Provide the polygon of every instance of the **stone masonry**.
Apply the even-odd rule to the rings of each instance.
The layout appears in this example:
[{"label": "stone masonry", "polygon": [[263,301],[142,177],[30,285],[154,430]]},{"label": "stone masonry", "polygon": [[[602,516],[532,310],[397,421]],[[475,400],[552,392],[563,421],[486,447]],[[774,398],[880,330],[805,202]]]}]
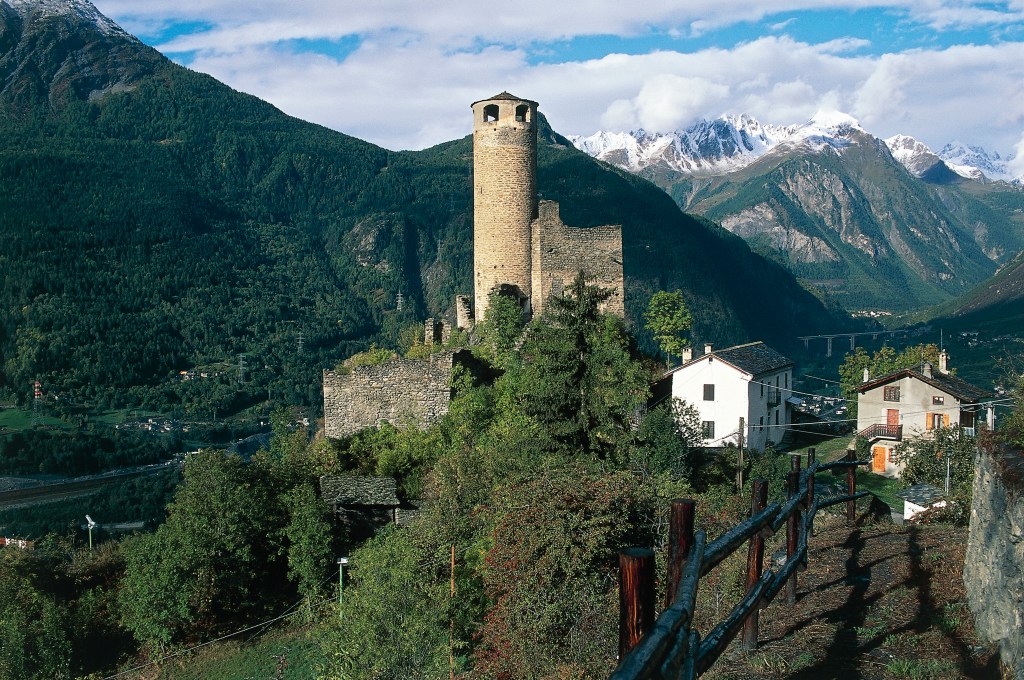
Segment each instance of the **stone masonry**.
[{"label": "stone masonry", "polygon": [[[581,269],[596,284],[614,290],[613,297],[606,305],[606,311],[624,316],[621,226],[570,228],[561,221],[557,202],[538,202],[536,175],[537,153],[537,103],[505,93],[472,104],[474,127],[474,316],[477,321],[485,319],[490,294],[496,290],[517,298],[527,318],[539,316],[549,295],[559,295]],[[469,316],[459,309],[458,328],[469,324]]]},{"label": "stone masonry", "polygon": [[1002,450],[993,452],[980,451],[976,458],[969,536],[964,566],[964,579],[969,607],[974,617],[978,635],[988,641],[999,645],[1002,664],[1016,680],[1024,680],[1024,453]]},{"label": "stone masonry", "polygon": [[451,384],[454,356],[450,351],[431,355],[429,361],[397,359],[378,365],[353,367],[350,372],[323,371],[325,435],[332,438],[342,438],[369,427],[379,427],[385,420],[398,428],[414,426],[424,430],[447,413],[451,397]]},{"label": "stone masonry", "polygon": [[534,298],[533,311],[535,315],[543,314],[544,302],[551,296],[561,296],[565,287],[572,283],[581,269],[591,283],[612,290],[612,295],[604,305],[604,311],[624,317],[622,250],[621,227],[616,225],[586,228],[567,227],[560,219],[558,202],[542,201],[539,207],[539,216],[532,224],[533,258],[532,287]]}]

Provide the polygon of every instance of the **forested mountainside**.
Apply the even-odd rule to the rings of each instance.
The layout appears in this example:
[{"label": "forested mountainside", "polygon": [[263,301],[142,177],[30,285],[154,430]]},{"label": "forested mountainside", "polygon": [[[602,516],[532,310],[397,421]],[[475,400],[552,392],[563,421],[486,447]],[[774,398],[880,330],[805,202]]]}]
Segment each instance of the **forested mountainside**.
[{"label": "forested mountainside", "polygon": [[970,290],[1024,248],[1024,192],[1018,184],[988,181],[980,172],[975,180],[960,175],[915,140],[903,137],[882,141],[864,130],[856,120],[842,114],[820,115],[806,124],[785,127],[765,126],[748,117],[724,118],[672,135],[602,133],[576,141],[591,153],[648,178],[664,188],[682,208],[713,220],[746,239],[756,251],[782,263],[810,289],[829,295],[846,309],[906,311],[949,300]]},{"label": "forested mountainside", "polygon": [[[395,152],[286,116],[271,105],[172,63],[116,27],[85,1],[0,4],[0,267],[0,386],[24,401],[38,378],[48,396],[93,403],[230,409],[260,399],[317,403],[320,369],[373,342],[393,344],[401,328],[450,310],[455,292],[471,292],[472,232],[469,137],[420,152]],[[694,337],[719,343],[758,338],[784,346],[793,335],[836,327],[842,322],[779,266],[752,253],[743,241],[706,221],[684,215],[663,192],[645,181],[597,163],[548,130],[540,153],[539,186],[543,197],[561,201],[564,220],[574,226],[623,223],[627,313],[634,324],[653,290],[682,288],[694,308]],[[181,381],[179,373],[196,368],[219,379]]]}]

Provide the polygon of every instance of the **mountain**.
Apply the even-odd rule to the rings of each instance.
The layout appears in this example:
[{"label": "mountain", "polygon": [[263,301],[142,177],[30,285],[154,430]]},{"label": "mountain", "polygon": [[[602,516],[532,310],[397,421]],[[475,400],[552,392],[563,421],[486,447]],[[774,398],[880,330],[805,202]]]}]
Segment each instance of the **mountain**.
[{"label": "mountain", "polygon": [[675,134],[630,133],[622,134],[601,133],[572,141],[591,155],[648,178],[666,190],[684,210],[707,217],[747,240],[756,251],[783,264],[809,288],[850,310],[908,311],[954,298],[994,273],[998,266],[1024,248],[1024,192],[1009,184],[972,182],[958,174],[961,169],[908,136],[883,141],[871,135],[853,118],[838,112],[821,112],[803,125],[767,126],[746,115],[701,122]]},{"label": "mountain", "polygon": [[969,146],[959,142],[945,145],[938,155],[960,175],[972,179],[984,181],[989,180],[1004,181],[1020,186],[1024,185],[1024,175],[1015,176],[1008,162],[997,153],[990,154],[981,147]]},{"label": "mountain", "polygon": [[[142,406],[209,416],[263,401],[318,404],[320,370],[372,342],[394,344],[403,329],[450,311],[455,293],[472,292],[471,138],[465,138],[419,152],[394,152],[284,115],[272,106],[172,63],[119,29],[84,0],[0,1],[0,281],[0,392],[25,399],[38,378],[49,403]],[[600,164],[545,127],[537,167],[542,197],[558,200],[567,224],[623,224],[627,316],[636,327],[653,290],[682,288],[693,305],[695,339],[723,344],[757,338],[787,348],[796,335],[841,327],[844,321],[804,290],[784,269],[751,252],[745,242],[702,219],[684,215],[663,191],[634,175]],[[194,369],[208,378],[184,380],[180,373]]]}]

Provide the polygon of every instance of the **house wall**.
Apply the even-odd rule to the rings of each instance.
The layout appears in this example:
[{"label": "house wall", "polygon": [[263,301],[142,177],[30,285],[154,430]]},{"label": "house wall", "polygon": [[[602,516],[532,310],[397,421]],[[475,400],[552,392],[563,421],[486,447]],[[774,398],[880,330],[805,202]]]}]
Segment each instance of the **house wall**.
[{"label": "house wall", "polygon": [[985,640],[999,645],[1002,662],[1016,680],[1024,680],[1024,537],[1024,456],[1021,452],[981,450],[976,457],[969,536],[963,572],[968,604],[975,620],[977,634]]},{"label": "house wall", "polygon": [[[960,421],[960,401],[953,396],[912,376],[906,376],[885,386],[900,386],[900,402],[884,401],[884,386],[879,386],[858,396],[858,431],[875,424],[886,424],[886,409],[898,409],[900,413],[900,422],[904,427],[903,432],[904,436],[923,433],[929,429],[926,424],[928,414],[933,413],[949,415],[949,426],[958,425]],[[944,396],[944,405],[932,405],[932,396]]]},{"label": "house wall", "polygon": [[[951,427],[960,424],[960,401],[944,391],[911,376],[906,376],[886,385],[882,385],[858,395],[858,432],[873,425],[887,423],[887,409],[897,409],[900,413],[899,424],[903,426],[903,438],[918,436],[928,431],[927,419],[932,414],[941,414]],[[905,465],[894,463],[891,459],[892,453],[899,442],[888,440],[880,440],[871,443],[872,458],[876,447],[885,448],[885,471],[876,470],[872,465],[872,471],[891,477],[900,475]],[[884,401],[884,390],[885,386],[900,386],[900,402]],[[944,405],[932,405],[933,396],[943,396]]]},{"label": "house wall", "polygon": [[[780,442],[790,421],[790,412],[785,401],[791,394],[791,390],[781,387],[786,384],[792,385],[791,369],[765,374],[752,381],[749,375],[711,355],[705,357],[672,373],[672,396],[683,400],[697,408],[702,421],[715,422],[715,438],[704,442],[709,446],[724,446],[730,443],[738,444],[737,432],[740,418],[745,418],[745,447],[762,450],[768,445]],[[769,409],[767,405],[769,389],[766,385],[762,396],[760,381],[774,385],[777,377],[780,385],[781,399],[779,406]],[[715,384],[715,401],[704,401],[704,384]],[[776,411],[779,418],[779,427],[774,427]],[[764,418],[764,427],[760,426],[760,418]]]},{"label": "house wall", "polygon": [[539,215],[532,225],[532,283],[534,316],[539,316],[543,311],[545,301],[552,295],[561,296],[564,289],[570,285],[581,269],[592,284],[611,289],[613,294],[603,305],[604,311],[624,317],[624,286],[621,227],[617,225],[585,228],[567,227],[560,218],[558,202],[540,201]]},{"label": "house wall", "polygon": [[323,371],[325,433],[327,437],[342,438],[369,427],[379,427],[385,420],[396,426],[414,426],[424,429],[447,413],[451,398],[451,384],[454,354],[449,352],[432,354],[428,361],[398,359],[380,365],[353,367],[350,372]]}]

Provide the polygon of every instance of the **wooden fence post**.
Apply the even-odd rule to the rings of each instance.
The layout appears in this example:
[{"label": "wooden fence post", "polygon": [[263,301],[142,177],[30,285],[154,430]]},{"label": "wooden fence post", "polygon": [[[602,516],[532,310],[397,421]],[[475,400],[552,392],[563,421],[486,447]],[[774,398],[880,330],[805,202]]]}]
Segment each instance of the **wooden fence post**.
[{"label": "wooden fence post", "polygon": [[[811,474],[808,477],[807,511],[813,507],[814,501],[815,479],[815,475]],[[808,449],[807,458],[807,468],[810,469],[816,461],[816,449],[812,447]]]},{"label": "wooden fence post", "polygon": [[654,551],[646,548],[633,547],[620,552],[619,558],[620,570],[620,581],[619,585],[620,597],[619,651],[620,661],[653,627],[655,619],[655,564]]},{"label": "wooden fence post", "polygon": [[694,541],[695,501],[691,499],[673,499],[671,507],[668,548],[668,580],[665,601],[666,607],[671,606],[674,602],[683,570]]},{"label": "wooden fence post", "polygon": [[[787,561],[792,559],[797,551],[801,513],[798,504],[787,520],[786,531],[786,547]],[[787,581],[786,586],[786,604],[795,604],[796,600],[797,580],[797,572],[795,571]],[[800,475],[799,471],[791,471],[787,477],[788,493],[790,497],[799,493]]]},{"label": "wooden fence post", "polygon": [[[850,496],[856,493],[856,466],[850,465],[847,469],[847,492]],[[856,500],[852,499],[847,502],[847,526],[854,526],[856,521]],[[856,460],[856,452],[852,450],[847,453],[848,461],[852,462]]]},{"label": "wooden fence post", "polygon": [[[760,579],[763,567],[764,545],[764,540],[759,531],[750,538],[748,551],[747,574],[745,588],[748,593]],[[759,610],[755,607],[744,623],[741,647],[747,651],[753,651],[757,647]],[[752,517],[762,511],[767,506],[767,482],[763,480],[754,480],[752,486]]]}]

